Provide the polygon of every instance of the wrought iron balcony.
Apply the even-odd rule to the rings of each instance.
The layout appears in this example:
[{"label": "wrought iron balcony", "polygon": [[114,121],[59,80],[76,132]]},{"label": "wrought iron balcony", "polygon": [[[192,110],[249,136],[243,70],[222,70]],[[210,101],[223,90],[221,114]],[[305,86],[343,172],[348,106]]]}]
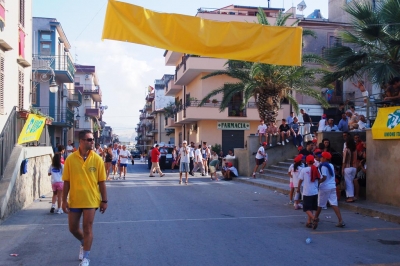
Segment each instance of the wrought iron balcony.
[{"label": "wrought iron balcony", "polygon": [[51,107],[53,108],[47,107],[34,107],[43,114],[51,117],[54,118],[52,125],[55,126],[68,127],[72,127],[74,123],[74,115],[73,111],[67,108],[61,108]]},{"label": "wrought iron balcony", "polygon": [[85,116],[93,117],[94,118],[98,118],[96,119],[100,118],[101,112],[100,113],[100,108],[96,108],[94,107],[92,108],[86,108],[85,111]]},{"label": "wrought iron balcony", "polygon": [[49,71],[45,68],[52,68],[54,71],[56,80],[63,83],[74,83],[74,77],[76,70],[69,55],[60,55],[56,56],[46,55],[41,55],[37,54],[33,55],[32,62],[32,69],[36,70],[39,73],[45,73]]},{"label": "wrought iron balcony", "polygon": [[102,92],[100,88],[100,86],[90,85],[91,84],[85,85],[86,84],[81,84],[79,85],[75,85],[75,90],[80,92],[84,95],[90,95],[95,102],[102,102]]}]

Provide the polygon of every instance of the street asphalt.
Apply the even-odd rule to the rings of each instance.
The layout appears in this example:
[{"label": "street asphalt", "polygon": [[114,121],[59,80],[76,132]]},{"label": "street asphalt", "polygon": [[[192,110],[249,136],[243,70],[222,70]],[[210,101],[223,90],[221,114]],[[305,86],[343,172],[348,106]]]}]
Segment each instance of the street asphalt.
[{"label": "street asphalt", "polygon": [[[177,171],[166,170],[164,177],[149,177],[147,165],[137,161],[134,166],[130,165],[126,180],[111,181],[107,183],[109,207],[103,215],[97,211],[94,226],[94,239],[90,256],[91,265],[229,265],[400,265],[400,225],[342,210],[346,228],[336,228],[337,219],[331,208],[322,212],[317,231],[305,227],[306,215],[300,210],[295,210],[289,205],[287,196],[273,191],[233,181],[211,181],[209,177],[202,177],[198,174],[194,177],[190,177],[188,185],[178,185],[179,175]],[[78,257],[79,243],[68,231],[66,214],[49,214],[51,194],[47,194],[23,210],[13,215],[0,225],[0,265],[79,265]],[[311,238],[311,244],[306,243],[306,238]]]}]

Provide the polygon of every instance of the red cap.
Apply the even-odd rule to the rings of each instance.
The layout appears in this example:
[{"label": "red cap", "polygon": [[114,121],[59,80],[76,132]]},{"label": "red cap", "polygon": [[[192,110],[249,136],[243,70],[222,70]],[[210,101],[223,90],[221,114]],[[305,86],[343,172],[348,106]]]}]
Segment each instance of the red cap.
[{"label": "red cap", "polygon": [[326,118],[327,116],[328,115],[324,114],[323,113],[322,118]]},{"label": "red cap", "polygon": [[267,145],[267,142],[263,142],[262,144],[263,146]]},{"label": "red cap", "polygon": [[313,143],[317,143],[319,141],[317,139],[313,139],[312,141]]},{"label": "red cap", "polygon": [[226,163],[228,164],[228,167],[232,167],[234,165],[230,162]]},{"label": "red cap", "polygon": [[306,163],[314,163],[315,159],[314,161],[314,156],[312,155],[308,155],[306,158]]},{"label": "red cap", "polygon": [[298,151],[300,151],[304,148],[301,146],[300,146],[298,147]]},{"label": "red cap", "polygon": [[315,149],[314,152],[314,154],[321,153],[322,153],[322,150],[318,149]]},{"label": "red cap", "polygon": [[323,158],[330,160],[332,157],[331,153],[327,152],[324,152],[321,154]]},{"label": "red cap", "polygon": [[303,157],[303,156],[304,155],[300,154],[298,155],[294,158],[294,162],[296,163],[301,161]]}]

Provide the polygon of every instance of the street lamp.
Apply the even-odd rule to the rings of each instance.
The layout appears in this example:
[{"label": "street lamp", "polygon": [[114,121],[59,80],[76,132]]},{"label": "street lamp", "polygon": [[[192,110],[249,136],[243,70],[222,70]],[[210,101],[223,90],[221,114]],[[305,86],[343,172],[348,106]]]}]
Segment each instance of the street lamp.
[{"label": "street lamp", "polygon": [[[51,67],[44,65],[43,65],[36,68],[34,68],[33,78],[34,85],[33,83],[33,88],[35,88],[39,83],[43,82],[47,82],[51,80],[49,87],[50,92],[55,93],[59,92],[58,91],[58,86],[56,82],[55,81],[55,75],[54,71]],[[43,73],[38,73],[38,71],[46,71]]]}]

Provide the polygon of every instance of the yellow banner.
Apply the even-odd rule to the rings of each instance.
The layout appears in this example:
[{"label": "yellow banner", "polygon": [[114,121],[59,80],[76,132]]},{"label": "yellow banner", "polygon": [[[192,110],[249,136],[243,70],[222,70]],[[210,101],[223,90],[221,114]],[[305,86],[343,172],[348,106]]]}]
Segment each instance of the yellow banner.
[{"label": "yellow banner", "polygon": [[18,139],[18,144],[20,144],[33,141],[38,141],[40,138],[43,128],[45,124],[46,119],[47,118],[32,114],[29,114],[29,115],[23,128]]},{"label": "yellow banner", "polygon": [[377,117],[373,125],[372,130],[373,139],[400,139],[400,107],[390,107],[386,108],[379,108]]},{"label": "yellow banner", "polygon": [[204,19],[197,17],[175,14],[159,13],[134,5],[113,0],[109,0],[103,30],[102,39],[116,40],[141,44],[177,52],[212,57],[280,65],[301,66],[302,48],[302,27],[287,27],[267,26],[255,23],[239,22],[223,22]]}]

